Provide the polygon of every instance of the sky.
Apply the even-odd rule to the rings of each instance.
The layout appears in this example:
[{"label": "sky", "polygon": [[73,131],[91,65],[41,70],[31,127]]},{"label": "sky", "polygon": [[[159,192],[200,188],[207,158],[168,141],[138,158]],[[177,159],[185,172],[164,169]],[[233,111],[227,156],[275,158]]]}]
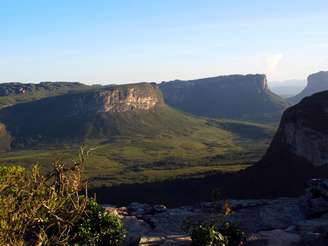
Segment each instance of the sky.
[{"label": "sky", "polygon": [[0,82],[16,81],[27,82],[52,81],[78,81],[88,83],[123,83],[147,81],[157,82],[178,79],[191,79],[228,74],[266,73],[269,81],[281,81],[295,79],[305,79],[309,74],[322,70],[328,70],[328,0],[322,0],[193,0],[9,0],[0,0]]}]

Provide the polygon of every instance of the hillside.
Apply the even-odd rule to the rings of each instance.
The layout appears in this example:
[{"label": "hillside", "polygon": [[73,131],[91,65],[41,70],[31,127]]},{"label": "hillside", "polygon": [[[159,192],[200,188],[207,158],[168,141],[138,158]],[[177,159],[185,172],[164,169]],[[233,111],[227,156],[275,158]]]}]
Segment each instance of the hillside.
[{"label": "hillside", "polygon": [[12,83],[0,83],[0,108],[16,104],[17,103],[27,102],[47,97],[52,96],[60,95],[68,93],[75,91],[85,90],[91,87],[77,82],[42,82],[37,84],[27,83],[18,83],[14,82]]},{"label": "hillside", "polygon": [[322,72],[315,73],[308,76],[307,83],[306,87],[298,94],[296,96],[288,98],[288,100],[291,104],[295,104],[299,102],[304,98],[308,96],[310,96],[318,92],[328,90],[328,72],[320,71]]},{"label": "hillside", "polygon": [[268,87],[265,75],[229,75],[195,80],[183,81],[179,80],[161,83],[160,88],[163,93],[165,101],[168,104],[179,109],[192,114],[209,117],[217,117],[243,119],[254,119],[258,120],[279,119],[281,112],[289,105],[285,100],[271,92]]},{"label": "hillside", "polygon": [[0,162],[12,164],[23,163],[27,165],[37,162],[44,167],[49,161],[57,157],[68,159],[74,156],[79,146],[83,144],[95,148],[92,154],[91,165],[86,168],[87,175],[91,178],[91,183],[99,185],[106,184],[143,182],[151,180],[161,180],[186,175],[202,174],[214,171],[237,171],[245,168],[259,158],[263,153],[273,134],[274,130],[272,126],[239,121],[210,119],[187,115],[168,106],[164,103],[162,95],[156,84],[142,83],[116,86],[110,86],[92,90],[47,98],[31,102],[19,104],[0,110],[0,119],[10,136],[10,140],[4,143],[10,143],[12,151],[0,155]]}]

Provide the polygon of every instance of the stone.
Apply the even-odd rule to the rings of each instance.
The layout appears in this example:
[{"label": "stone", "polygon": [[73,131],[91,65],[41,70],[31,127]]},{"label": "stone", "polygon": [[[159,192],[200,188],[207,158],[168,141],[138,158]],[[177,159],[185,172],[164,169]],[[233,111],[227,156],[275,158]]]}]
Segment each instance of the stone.
[{"label": "stone", "polygon": [[328,179],[313,179],[308,183],[309,187],[307,190],[307,194],[312,197],[321,197],[328,198]]},{"label": "stone", "polygon": [[123,223],[125,228],[128,232],[127,236],[124,243],[124,246],[137,245],[138,245],[139,242],[142,236],[150,232],[151,231],[151,227],[145,222],[144,221],[139,219],[134,216],[126,216],[124,217],[123,218]]},{"label": "stone", "polygon": [[302,221],[305,217],[302,208],[299,203],[299,199],[287,198],[277,199],[262,205],[238,210],[230,215],[226,220],[233,222],[238,223],[240,227],[244,230],[248,232],[254,232],[270,230],[275,229],[285,229],[299,221]]},{"label": "stone", "polygon": [[166,211],[167,207],[164,205],[154,205],[153,208],[154,212],[157,212],[158,213]]},{"label": "stone", "polygon": [[141,238],[139,245],[148,246],[156,246],[154,245],[169,246],[173,245],[182,246],[187,246],[191,245],[191,238],[185,235],[154,235],[150,236],[145,236]]},{"label": "stone", "polygon": [[277,230],[265,231],[259,232],[259,236],[260,234],[262,241],[263,239],[267,241],[265,245],[270,246],[291,246],[296,244],[300,242],[301,241],[301,237],[298,234],[286,232],[284,230],[276,229]]},{"label": "stone", "polygon": [[308,202],[307,212],[307,216],[310,217],[317,217],[323,214],[328,212],[328,202],[325,198],[321,197],[318,198],[310,199]]}]

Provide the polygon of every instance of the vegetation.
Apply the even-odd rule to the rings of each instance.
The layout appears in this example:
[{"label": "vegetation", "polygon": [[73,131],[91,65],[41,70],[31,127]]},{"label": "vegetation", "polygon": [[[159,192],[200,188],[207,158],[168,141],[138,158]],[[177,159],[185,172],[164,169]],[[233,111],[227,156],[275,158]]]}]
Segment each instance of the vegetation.
[{"label": "vegetation", "polygon": [[183,225],[183,229],[188,232],[189,232],[192,240],[192,245],[197,246],[241,246],[245,244],[246,240],[246,234],[235,225],[230,222],[225,221],[225,218],[230,215],[232,211],[228,200],[223,200],[223,205],[220,209],[220,202],[221,192],[217,189],[212,190],[213,201],[213,205],[215,209],[218,214],[209,218],[204,221],[199,221],[195,223],[193,220],[187,220]]},{"label": "vegetation", "polygon": [[[107,90],[98,88],[78,93],[73,93],[20,104],[0,110],[0,121],[3,125],[0,129],[0,148],[4,151],[11,147],[11,152],[0,153],[0,163],[8,165],[22,165],[29,168],[35,162],[39,163],[41,171],[50,171],[49,161],[56,157],[64,161],[71,158],[81,144],[96,147],[92,159],[92,165],[87,165],[85,171],[91,186],[95,187],[131,183],[140,183],[194,176],[202,176],[212,172],[232,172],[244,169],[259,159],[263,154],[270,141],[274,131],[274,126],[229,120],[210,119],[188,115],[160,103],[154,110],[144,111],[106,112],[92,111],[87,113],[82,110],[88,105],[93,105],[99,98],[100,91]],[[136,85],[115,86],[124,95],[128,89],[134,88],[143,93],[148,94],[162,102],[161,92],[150,84],[143,83]],[[77,107],[82,101],[83,105]]]},{"label": "vegetation", "polygon": [[[91,162],[85,166],[85,173],[89,179],[89,186],[107,186],[120,184],[149,182],[207,174],[211,172],[234,172],[244,169],[261,158],[271,140],[275,127],[268,125],[237,121],[225,120],[211,120],[187,116],[170,108],[166,108],[157,113],[144,115],[141,113],[134,117],[130,115],[120,121],[120,127],[126,130],[118,136],[114,136],[109,140],[103,136],[98,139],[89,139],[84,142],[86,146],[97,146],[90,157]],[[0,153],[0,163],[11,165],[22,165],[29,168],[35,162],[39,163],[42,170],[49,171],[49,159],[58,158],[64,161],[71,159],[79,148],[79,144],[64,142],[54,143],[47,142],[34,145],[29,145],[22,149],[16,148],[10,152]],[[125,122],[129,122],[130,126],[125,126]]]},{"label": "vegetation", "polygon": [[203,223],[189,224],[187,228],[191,236],[192,241],[192,245],[197,246],[240,246],[245,245],[246,241],[246,234],[235,225],[229,222],[225,222],[220,226],[214,223],[203,222]]},{"label": "vegetation", "polygon": [[88,86],[80,83],[74,82],[42,82],[38,84],[8,83],[2,83],[0,86],[0,108],[7,106],[13,105],[19,103],[23,103],[48,97],[60,95],[76,91],[87,90],[96,86]]},{"label": "vegetation", "polygon": [[53,171],[46,175],[42,175],[38,166],[34,166],[30,172],[22,167],[0,167],[0,245],[87,245],[120,245],[125,236],[125,232],[122,223],[117,215],[108,213],[99,205],[95,201],[80,193],[83,184],[82,179],[81,172],[85,164],[87,153],[82,149],[78,159],[73,164],[70,168],[64,167],[63,163],[58,161],[53,164]]}]

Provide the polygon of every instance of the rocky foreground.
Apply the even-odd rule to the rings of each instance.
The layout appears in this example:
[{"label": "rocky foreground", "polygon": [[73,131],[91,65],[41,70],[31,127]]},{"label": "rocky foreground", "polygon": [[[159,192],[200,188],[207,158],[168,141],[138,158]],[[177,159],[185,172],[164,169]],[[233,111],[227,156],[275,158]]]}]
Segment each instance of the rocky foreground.
[{"label": "rocky foreground", "polygon": [[312,245],[319,246],[324,245],[328,245],[328,179],[326,180],[312,180],[304,196],[296,198],[282,198],[271,200],[229,200],[230,207],[232,211],[230,215],[226,216],[222,215],[222,210],[223,202],[212,202],[202,203],[192,206],[188,206],[176,208],[167,208],[163,205],[157,205],[153,206],[145,204],[133,203],[126,207],[115,208],[111,207],[106,208],[111,211],[115,211],[122,216],[123,220],[128,231],[128,236],[125,245],[191,245],[191,239],[188,234],[182,228],[187,221],[230,221],[238,224],[240,228],[247,233],[247,245],[265,246]]}]

